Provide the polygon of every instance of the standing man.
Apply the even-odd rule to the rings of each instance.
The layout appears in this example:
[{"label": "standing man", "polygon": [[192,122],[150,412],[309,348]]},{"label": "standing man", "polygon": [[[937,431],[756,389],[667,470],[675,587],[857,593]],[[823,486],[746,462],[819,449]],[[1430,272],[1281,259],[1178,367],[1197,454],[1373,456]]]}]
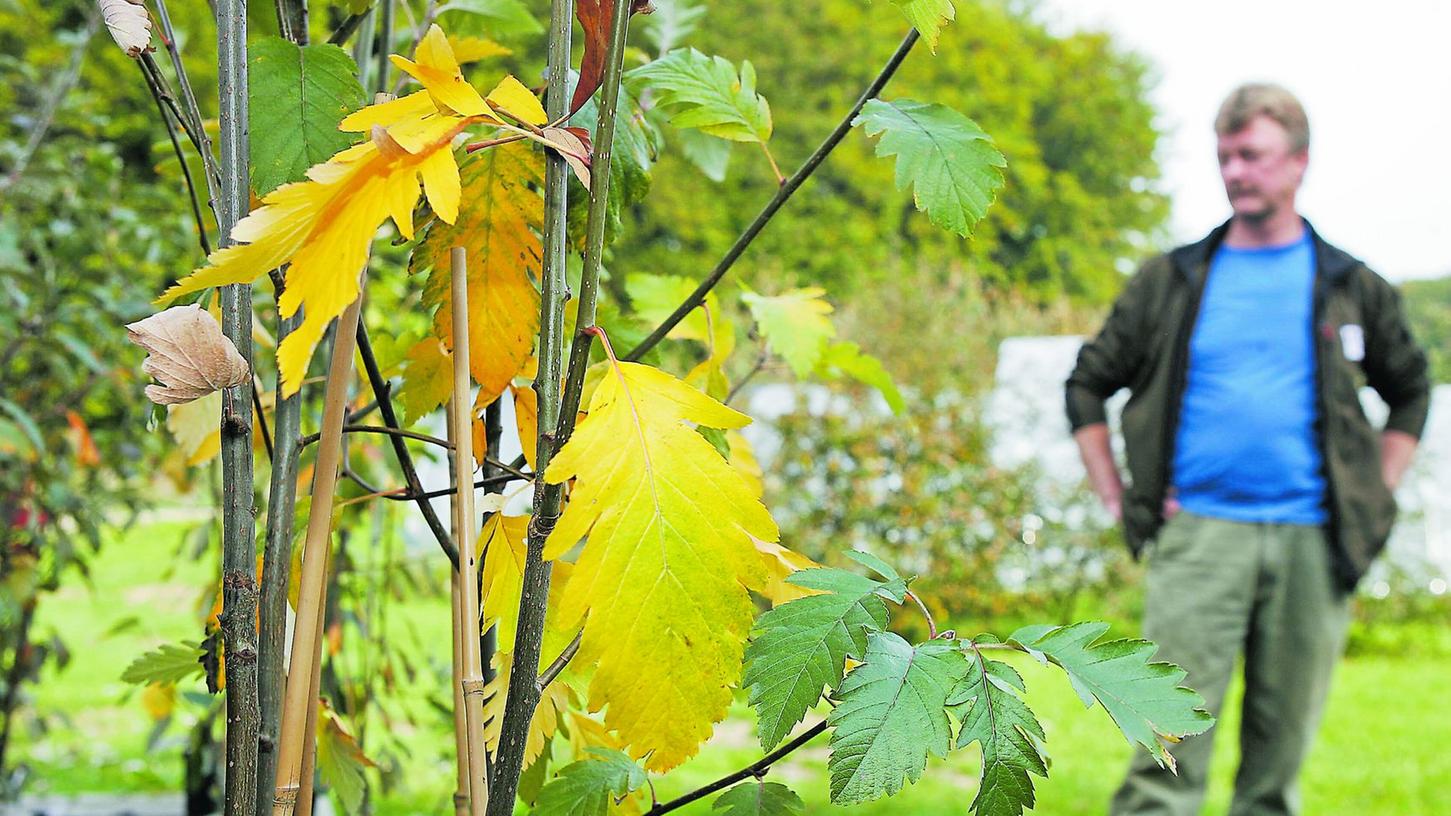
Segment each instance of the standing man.
[{"label": "standing man", "polygon": [[[1094,490],[1124,527],[1131,549],[1148,557],[1143,636],[1160,644],[1160,658],[1180,665],[1217,716],[1237,657],[1244,656],[1245,685],[1239,766],[1231,815],[1298,814],[1297,774],[1313,738],[1346,630],[1349,593],[1385,544],[1397,510],[1391,493],[1411,460],[1428,411],[1426,358],[1410,336],[1396,290],[1359,261],[1325,242],[1296,212],[1295,199],[1308,163],[1309,129],[1303,108],[1289,92],[1275,85],[1250,84],[1233,91],[1216,118],[1219,166],[1233,216],[1203,240],[1148,261],[1127,285],[1099,334],[1084,346],[1067,384],[1067,413]],[[1202,803],[1212,750],[1213,730],[1177,746],[1178,776],[1159,767],[1141,751],[1113,802],[1113,813],[1195,816]],[[1121,417],[1130,483],[1124,487],[1111,452],[1103,401],[1125,386],[1132,392]],[[1391,407],[1379,439],[1362,412],[1357,390],[1371,385]]]}]

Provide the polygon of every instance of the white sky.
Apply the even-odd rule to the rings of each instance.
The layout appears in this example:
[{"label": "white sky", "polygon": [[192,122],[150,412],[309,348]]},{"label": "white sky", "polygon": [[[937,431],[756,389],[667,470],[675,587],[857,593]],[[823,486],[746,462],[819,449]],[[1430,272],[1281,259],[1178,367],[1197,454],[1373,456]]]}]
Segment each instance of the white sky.
[{"label": "white sky", "polygon": [[1388,0],[1377,5],[1358,0],[1213,0],[1044,0],[1038,15],[1056,30],[1083,28],[1111,31],[1120,46],[1140,54],[1153,65],[1159,81],[1151,96],[1161,115],[1163,187],[1174,203],[1170,230],[1177,241],[1195,240],[1229,215],[1217,171],[1212,121],[1221,101],[1233,87],[1245,81],[1269,80],[1286,86],[1302,100],[1311,121],[1311,162],[1298,207],[1322,234],[1393,281],[1451,273],[1451,98],[1451,3],[1444,0]]}]

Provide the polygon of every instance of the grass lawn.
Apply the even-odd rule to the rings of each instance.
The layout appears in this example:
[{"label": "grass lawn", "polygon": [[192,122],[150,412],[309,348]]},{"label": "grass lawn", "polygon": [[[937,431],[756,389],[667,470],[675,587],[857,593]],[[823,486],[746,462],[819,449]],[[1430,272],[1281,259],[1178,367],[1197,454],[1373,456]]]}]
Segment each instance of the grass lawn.
[{"label": "grass lawn", "polygon": [[[185,524],[157,524],[136,529],[112,543],[92,563],[90,587],[77,580],[41,602],[38,630],[44,638],[53,630],[67,642],[73,656],[65,671],[49,671],[42,685],[32,688],[37,709],[58,715],[47,734],[21,735],[11,755],[32,767],[31,793],[176,791],[181,779],[181,731],[176,729],[151,753],[145,748],[151,721],[141,705],[138,690],[118,680],[131,658],[162,643],[198,638],[216,565],[184,558],[180,540]],[[1321,737],[1302,776],[1305,813],[1414,816],[1451,813],[1451,755],[1434,739],[1451,721],[1451,695],[1446,694],[1448,670],[1444,657],[1410,656],[1363,656],[1347,659],[1338,671]],[[1029,701],[1044,724],[1053,761],[1050,780],[1038,783],[1038,814],[1101,814],[1126,765],[1131,750],[1100,709],[1086,712],[1061,675],[1023,658],[1014,661],[1029,683]],[[946,762],[933,758],[923,779],[894,798],[847,810],[826,803],[826,739],[824,735],[772,770],[769,779],[786,783],[803,796],[811,814],[965,814],[976,784],[976,750],[954,753]],[[659,798],[666,800],[756,760],[760,755],[749,709],[739,702],[700,756],[655,784]],[[379,798],[376,811],[381,814],[446,813],[451,771],[440,753],[453,745],[441,718],[420,720],[440,723],[439,733],[414,732],[401,738],[419,751],[418,766],[404,775],[410,787]],[[1239,689],[1234,687],[1218,733],[1218,759],[1209,800],[1209,813],[1225,812],[1237,753],[1234,737]],[[392,620],[426,628],[424,641],[439,644],[441,661],[448,659],[447,604],[443,597],[400,608]],[[708,799],[677,811],[682,814],[710,814]]]}]

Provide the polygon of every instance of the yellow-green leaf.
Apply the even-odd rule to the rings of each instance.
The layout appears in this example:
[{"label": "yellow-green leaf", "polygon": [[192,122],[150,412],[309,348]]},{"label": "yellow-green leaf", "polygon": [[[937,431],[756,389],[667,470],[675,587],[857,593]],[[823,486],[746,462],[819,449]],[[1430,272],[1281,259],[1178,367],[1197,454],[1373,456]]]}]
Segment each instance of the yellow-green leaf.
[{"label": "yellow-green leaf", "polygon": [[741,297],[748,306],[769,349],[785,360],[798,378],[804,378],[810,375],[822,358],[829,340],[835,337],[835,328],[828,316],[834,309],[824,298],[825,291],[817,286],[791,290],[775,296],[764,296],[747,290]]},{"label": "yellow-green leaf", "polygon": [[546,546],[546,558],[558,557],[587,535],[561,611],[566,620],[587,614],[578,662],[595,667],[588,694],[591,709],[606,708],[606,722],[651,770],[666,771],[692,756],[727,712],[741,668],[742,647],[755,613],[747,589],[764,587],[764,566],[753,540],[777,541],[778,528],[745,481],[689,423],[724,429],[743,427],[750,419],[659,370],[640,364],[616,362],[591,397],[588,415],[544,473],[548,483],[576,480],[571,498]]},{"label": "yellow-green leaf", "polygon": [[403,370],[403,384],[398,393],[398,399],[404,410],[406,424],[412,424],[425,415],[435,410],[450,398],[452,393],[452,355],[444,349],[436,338],[429,337],[412,346],[407,352]]}]

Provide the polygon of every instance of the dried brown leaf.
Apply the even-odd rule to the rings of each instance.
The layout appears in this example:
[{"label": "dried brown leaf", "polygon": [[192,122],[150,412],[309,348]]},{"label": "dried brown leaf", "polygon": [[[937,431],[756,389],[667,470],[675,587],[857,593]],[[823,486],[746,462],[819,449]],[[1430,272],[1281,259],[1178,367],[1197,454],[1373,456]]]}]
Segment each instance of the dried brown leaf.
[{"label": "dried brown leaf", "polygon": [[149,353],[142,366],[143,371],[159,382],[145,388],[146,396],[157,404],[168,405],[187,403],[223,388],[244,384],[250,376],[249,367],[230,339],[224,336],[216,319],[196,304],[170,308],[145,319],[126,326],[129,339]]},{"label": "dried brown leaf", "polygon": [[98,4],[102,13],[104,22],[113,38],[129,57],[138,58],[142,52],[155,50],[150,44],[151,32],[151,20],[148,12],[139,0],[99,0]]}]

